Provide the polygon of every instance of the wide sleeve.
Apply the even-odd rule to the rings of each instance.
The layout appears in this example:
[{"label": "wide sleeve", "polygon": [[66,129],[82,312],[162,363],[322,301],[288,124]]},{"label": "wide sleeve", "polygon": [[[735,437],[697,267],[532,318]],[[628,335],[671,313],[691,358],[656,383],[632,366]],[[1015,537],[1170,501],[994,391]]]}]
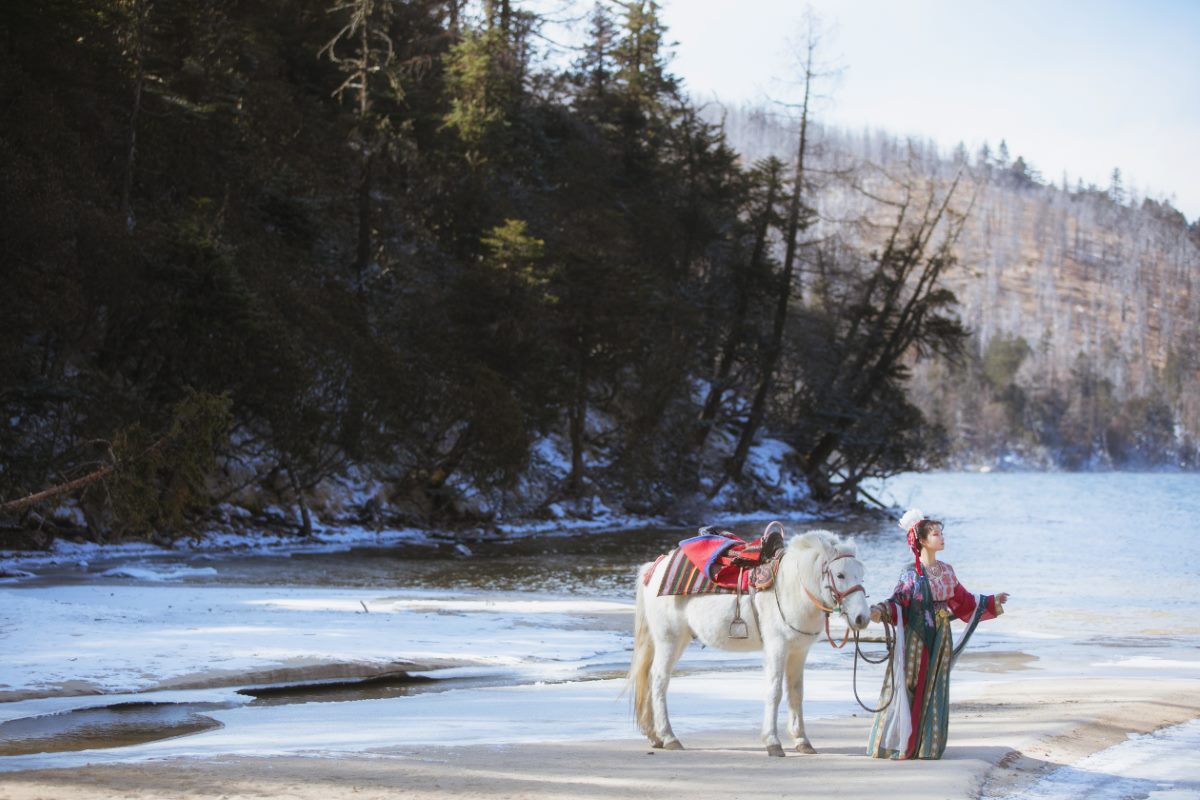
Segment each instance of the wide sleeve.
[{"label": "wide sleeve", "polygon": [[[952,574],[954,587],[952,595],[947,599],[947,605],[956,618],[964,622],[970,622],[976,611],[977,600],[975,595],[966,589],[958,580],[956,574]],[[987,595],[982,597],[985,606],[980,619],[985,620],[993,619],[1003,613],[1003,606],[996,603],[995,595]]]},{"label": "wide sleeve", "polygon": [[891,597],[888,601],[876,605],[880,609],[883,618],[890,622],[895,622],[891,604],[894,603],[902,609],[907,608],[916,591],[917,575],[916,571],[912,569],[907,569],[901,575]]}]

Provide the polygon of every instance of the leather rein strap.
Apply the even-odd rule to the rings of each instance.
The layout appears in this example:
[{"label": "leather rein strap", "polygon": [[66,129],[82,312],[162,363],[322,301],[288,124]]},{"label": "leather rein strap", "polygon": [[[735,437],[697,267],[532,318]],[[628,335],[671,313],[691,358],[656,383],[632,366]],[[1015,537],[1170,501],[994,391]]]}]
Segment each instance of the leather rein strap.
[{"label": "leather rein strap", "polygon": [[[883,657],[877,660],[870,658],[862,651],[861,646],[859,632],[855,631],[855,653],[853,666],[852,683],[855,699],[862,708],[870,713],[877,713],[889,707],[895,698],[897,689],[897,680],[902,681],[906,680],[903,675],[897,677],[894,672],[893,650],[898,645],[894,626],[888,619],[883,619],[884,633],[885,653]],[[886,663],[884,685],[890,687],[887,699],[877,707],[868,706],[859,695],[857,687],[857,665],[860,658],[867,663],[874,664]]]}]

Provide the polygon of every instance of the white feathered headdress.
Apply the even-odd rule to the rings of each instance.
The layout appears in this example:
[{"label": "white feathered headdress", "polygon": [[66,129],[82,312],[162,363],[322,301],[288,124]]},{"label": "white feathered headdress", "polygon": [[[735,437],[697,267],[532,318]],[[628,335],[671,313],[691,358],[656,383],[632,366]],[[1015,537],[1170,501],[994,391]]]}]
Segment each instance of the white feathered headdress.
[{"label": "white feathered headdress", "polygon": [[906,532],[910,531],[913,527],[926,518],[921,510],[917,508],[911,508],[903,514],[899,521],[899,527]]}]

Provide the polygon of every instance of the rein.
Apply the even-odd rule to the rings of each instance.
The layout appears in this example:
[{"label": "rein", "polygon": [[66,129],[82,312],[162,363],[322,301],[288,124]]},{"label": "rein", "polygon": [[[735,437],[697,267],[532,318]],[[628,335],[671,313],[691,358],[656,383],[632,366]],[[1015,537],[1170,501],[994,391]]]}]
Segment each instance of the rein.
[{"label": "rein", "polygon": [[[886,651],[883,657],[878,660],[873,660],[862,651],[858,631],[854,631],[855,647],[855,655],[853,663],[852,684],[855,699],[864,710],[870,713],[877,713],[889,707],[895,698],[896,688],[893,654],[896,645],[895,626],[889,621],[883,618],[884,634]],[[873,708],[864,703],[859,695],[857,687],[857,665],[860,658],[865,662],[876,665],[887,661],[884,681],[890,688],[888,699],[877,708]]]}]

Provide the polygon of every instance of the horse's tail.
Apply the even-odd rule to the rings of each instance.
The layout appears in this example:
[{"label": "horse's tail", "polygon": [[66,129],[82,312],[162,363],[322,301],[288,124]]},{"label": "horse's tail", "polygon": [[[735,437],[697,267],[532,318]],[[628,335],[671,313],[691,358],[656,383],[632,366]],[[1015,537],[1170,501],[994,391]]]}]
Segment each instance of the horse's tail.
[{"label": "horse's tail", "polygon": [[[649,736],[654,730],[650,685],[650,670],[654,655],[654,643],[646,619],[646,587],[643,578],[643,571],[639,571],[636,587],[636,596],[634,626],[634,647],[627,679],[627,686],[632,692],[632,700],[635,719],[640,731]],[[647,565],[643,570],[651,567]]]}]

